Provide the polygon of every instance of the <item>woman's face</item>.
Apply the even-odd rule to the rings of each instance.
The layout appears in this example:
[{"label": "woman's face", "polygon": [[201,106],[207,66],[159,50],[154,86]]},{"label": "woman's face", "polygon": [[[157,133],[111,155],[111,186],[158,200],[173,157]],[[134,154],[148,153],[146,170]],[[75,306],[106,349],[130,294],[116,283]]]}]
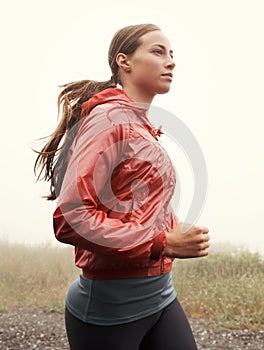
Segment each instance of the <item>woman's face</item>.
[{"label": "woman's face", "polygon": [[157,94],[163,94],[168,92],[173,78],[173,69],[176,67],[172,57],[172,52],[169,41],[165,35],[160,31],[156,30],[146,34],[140,38],[140,44],[134,53],[127,58],[130,66],[130,71],[127,77],[130,90],[132,89],[142,96],[147,96],[145,97],[151,100]]}]

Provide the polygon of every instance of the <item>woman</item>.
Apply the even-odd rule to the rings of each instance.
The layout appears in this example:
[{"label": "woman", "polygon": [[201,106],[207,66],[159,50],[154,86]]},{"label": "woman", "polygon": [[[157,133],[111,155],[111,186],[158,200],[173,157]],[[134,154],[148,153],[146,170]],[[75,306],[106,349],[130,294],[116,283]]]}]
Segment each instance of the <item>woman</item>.
[{"label": "woman", "polygon": [[55,236],[59,241],[73,245],[75,249],[75,264],[82,269],[82,273],[71,286],[67,294],[65,315],[68,338],[71,350],[100,349],[126,350],[147,349],[197,349],[189,324],[176,296],[171,277],[172,262],[174,258],[202,257],[208,255],[209,239],[207,227],[190,226],[188,231],[183,233],[183,225],[174,214],[169,204],[175,187],[175,173],[167,154],[158,142],[159,131],[152,126],[147,117],[147,111],[156,94],[163,94],[169,91],[175,66],[169,41],[157,25],[144,24],[125,27],[115,34],[109,47],[109,63],[112,73],[111,79],[103,83],[87,80],[64,85],[57,104],[62,108],[62,118],[57,128],[37,158],[35,170],[40,166],[40,174],[45,171],[44,180],[51,181],[51,192],[47,199],[53,200],[57,198],[58,202],[53,218]]}]

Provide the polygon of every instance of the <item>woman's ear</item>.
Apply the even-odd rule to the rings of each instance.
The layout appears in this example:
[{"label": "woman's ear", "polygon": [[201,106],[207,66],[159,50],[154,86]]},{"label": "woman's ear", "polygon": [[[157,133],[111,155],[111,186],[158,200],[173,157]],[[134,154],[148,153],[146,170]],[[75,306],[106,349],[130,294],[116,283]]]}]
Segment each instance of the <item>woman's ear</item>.
[{"label": "woman's ear", "polygon": [[116,57],[116,62],[119,68],[124,71],[126,72],[130,72],[131,69],[130,62],[128,59],[127,55],[126,55],[122,53],[118,53]]}]

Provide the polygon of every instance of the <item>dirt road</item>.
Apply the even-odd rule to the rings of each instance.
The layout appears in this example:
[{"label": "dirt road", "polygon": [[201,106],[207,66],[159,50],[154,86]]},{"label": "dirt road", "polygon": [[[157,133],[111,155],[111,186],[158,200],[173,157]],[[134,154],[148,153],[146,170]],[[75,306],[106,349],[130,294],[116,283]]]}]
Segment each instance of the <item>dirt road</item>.
[{"label": "dirt road", "polygon": [[[42,309],[34,308],[15,309],[10,313],[0,314],[0,350],[16,350],[18,349],[31,350],[35,349],[40,350],[69,350],[64,327],[64,315],[57,313],[45,313]],[[237,350],[260,350],[264,349],[264,330],[260,332],[254,332],[247,330],[229,330],[218,332],[214,332],[203,324],[203,320],[191,319],[190,321],[199,349],[214,350],[228,349]]]}]

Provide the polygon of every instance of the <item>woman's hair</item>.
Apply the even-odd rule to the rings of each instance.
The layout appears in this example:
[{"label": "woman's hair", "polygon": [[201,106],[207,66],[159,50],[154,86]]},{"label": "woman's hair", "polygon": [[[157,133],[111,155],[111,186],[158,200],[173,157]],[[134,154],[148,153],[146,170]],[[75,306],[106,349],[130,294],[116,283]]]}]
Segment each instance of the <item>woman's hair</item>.
[{"label": "woman's hair", "polygon": [[38,155],[34,167],[34,171],[37,176],[37,180],[41,179],[45,181],[50,181],[50,194],[43,197],[49,200],[54,200],[59,195],[62,183],[67,166],[67,159],[68,151],[78,130],[77,123],[79,121],[82,108],[82,103],[86,101],[96,94],[106,89],[115,87],[119,84],[122,85],[119,75],[119,68],[116,62],[116,57],[118,53],[123,53],[127,55],[132,55],[140,44],[140,39],[143,35],[156,30],[161,30],[158,26],[151,24],[141,24],[128,26],[117,31],[112,40],[108,52],[108,61],[112,74],[111,79],[106,81],[100,82],[92,80],[83,80],[62,85],[62,89],[58,97],[58,114],[60,120],[54,132],[48,138],[47,142],[40,152],[37,151]]}]

